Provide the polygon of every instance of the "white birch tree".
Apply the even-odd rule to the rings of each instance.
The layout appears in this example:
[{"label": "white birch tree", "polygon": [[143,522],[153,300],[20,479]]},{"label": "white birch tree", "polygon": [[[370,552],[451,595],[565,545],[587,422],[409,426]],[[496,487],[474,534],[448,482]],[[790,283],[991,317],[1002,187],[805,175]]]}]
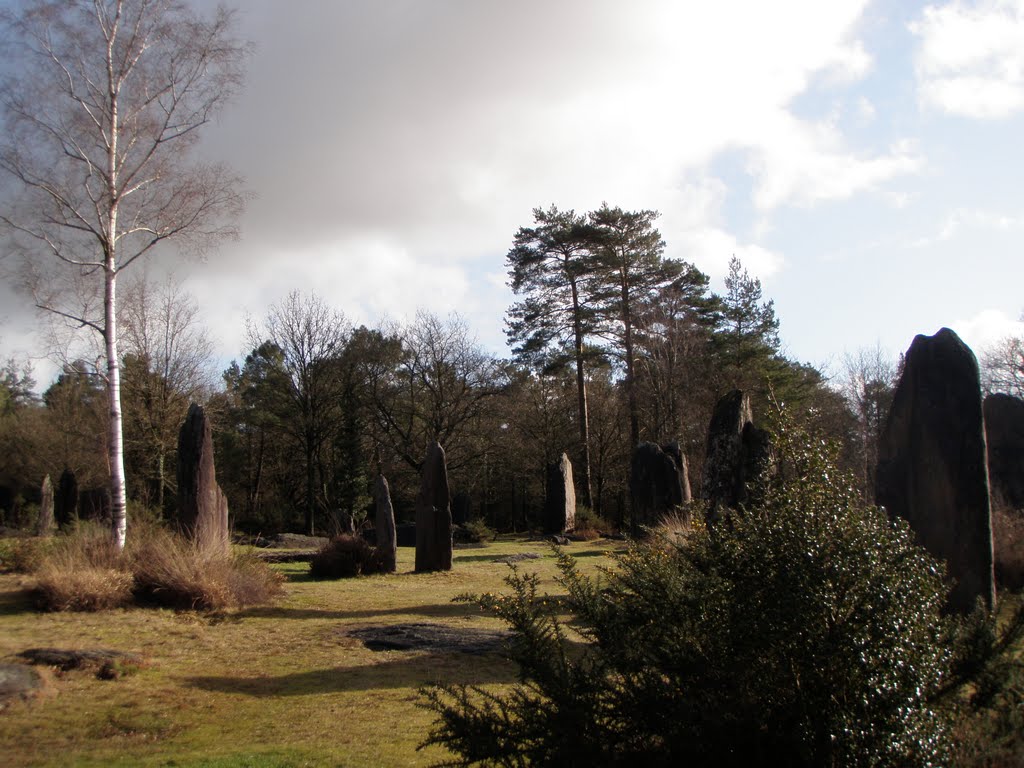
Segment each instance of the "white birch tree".
[{"label": "white birch tree", "polygon": [[[231,12],[220,7],[209,19],[199,17],[180,0],[30,0],[6,16],[6,77],[0,89],[0,168],[5,173],[0,221],[7,232],[7,252],[21,258],[35,305],[80,327],[92,329],[102,337],[110,414],[109,467],[115,540],[123,548],[127,529],[116,303],[120,271],[165,245],[201,250],[236,233],[234,222],[245,200],[237,177],[221,165],[193,161],[190,153],[202,128],[240,85],[249,46],[234,38]],[[74,285],[72,292],[57,290],[63,285]]]}]

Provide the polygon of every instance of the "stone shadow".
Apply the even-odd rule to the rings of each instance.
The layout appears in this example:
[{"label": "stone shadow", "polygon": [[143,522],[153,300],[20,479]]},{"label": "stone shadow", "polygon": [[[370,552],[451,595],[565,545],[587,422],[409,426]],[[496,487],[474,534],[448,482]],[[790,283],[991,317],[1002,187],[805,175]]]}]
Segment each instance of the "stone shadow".
[{"label": "stone shadow", "polygon": [[298,619],[335,619],[339,620],[358,619],[370,619],[378,617],[396,615],[414,615],[438,618],[461,618],[481,615],[481,609],[474,603],[443,603],[379,609],[353,610],[327,610],[308,608],[288,608],[268,606],[250,608],[236,612],[233,616],[239,618]]},{"label": "stone shadow", "polygon": [[375,664],[360,666],[343,666],[268,677],[227,677],[201,676],[185,678],[185,683],[201,690],[262,698],[310,695],[356,691],[417,687],[439,681],[458,684],[477,685],[515,682],[518,678],[518,666],[494,654],[477,657],[468,663],[466,655],[459,653],[416,653],[402,653],[401,657]]}]

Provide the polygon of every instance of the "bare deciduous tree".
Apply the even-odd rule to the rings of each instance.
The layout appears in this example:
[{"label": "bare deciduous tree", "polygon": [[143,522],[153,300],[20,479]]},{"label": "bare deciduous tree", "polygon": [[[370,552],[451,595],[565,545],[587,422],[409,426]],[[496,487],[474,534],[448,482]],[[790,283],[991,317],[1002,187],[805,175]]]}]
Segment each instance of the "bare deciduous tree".
[{"label": "bare deciduous tree", "polygon": [[137,275],[122,293],[119,309],[123,346],[123,390],[126,425],[126,443],[131,443],[129,436],[134,437],[145,468],[142,476],[152,479],[152,501],[162,510],[166,490],[174,491],[173,473],[166,473],[166,459],[174,450],[180,428],[191,402],[201,400],[204,391],[212,387],[215,377],[212,367],[213,349],[204,326],[200,323],[198,303],[170,276],[160,283],[151,282],[143,275]]},{"label": "bare deciduous tree", "polygon": [[1007,336],[983,351],[981,364],[983,385],[986,393],[999,392],[1024,398],[1024,338],[1017,336]]},{"label": "bare deciduous tree", "polygon": [[280,383],[280,390],[269,388],[274,401],[269,405],[278,417],[281,428],[303,454],[306,485],[305,500],[307,533],[315,535],[315,515],[318,486],[325,484],[324,449],[339,425],[339,409],[344,383],[339,369],[342,357],[352,335],[352,328],[342,313],[333,309],[315,295],[305,296],[292,291],[283,301],[270,309],[262,326],[250,324],[247,338],[256,355],[262,357],[275,376],[273,380]]},{"label": "bare deciduous tree", "polygon": [[[9,74],[0,88],[4,133],[0,146],[0,167],[10,182],[1,220],[9,237],[8,249],[23,257],[37,306],[97,332],[103,338],[110,413],[109,459],[115,539],[123,547],[126,528],[116,291],[120,271],[166,243],[199,250],[235,233],[233,222],[244,202],[237,177],[220,165],[191,162],[188,150],[195,145],[201,129],[240,85],[248,46],[233,38],[231,13],[221,8],[209,20],[200,18],[179,0],[34,0],[6,18],[11,43],[6,51]],[[103,287],[92,292],[57,293],[56,273],[74,283]]]}]

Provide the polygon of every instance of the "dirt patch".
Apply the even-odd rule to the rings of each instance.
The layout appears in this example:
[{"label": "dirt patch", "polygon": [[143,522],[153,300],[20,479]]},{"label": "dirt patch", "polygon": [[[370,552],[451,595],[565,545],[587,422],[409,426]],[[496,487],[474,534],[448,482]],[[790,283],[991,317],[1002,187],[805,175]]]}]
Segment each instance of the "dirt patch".
[{"label": "dirt patch", "polygon": [[21,664],[0,664],[0,711],[6,708],[11,702],[19,700],[28,700],[38,696],[45,690],[45,681],[42,675],[37,671]]},{"label": "dirt patch", "polygon": [[458,627],[427,623],[406,623],[404,624],[369,626],[354,630],[345,630],[344,634],[361,640],[366,648],[376,651],[392,650],[405,651],[422,651],[477,654],[500,653],[511,635],[508,631]]},{"label": "dirt patch", "polygon": [[29,663],[54,667],[62,671],[77,670],[94,670],[98,679],[115,679],[136,671],[146,665],[145,660],[137,654],[107,649],[78,649],[32,648],[17,654],[22,658],[26,659]]}]

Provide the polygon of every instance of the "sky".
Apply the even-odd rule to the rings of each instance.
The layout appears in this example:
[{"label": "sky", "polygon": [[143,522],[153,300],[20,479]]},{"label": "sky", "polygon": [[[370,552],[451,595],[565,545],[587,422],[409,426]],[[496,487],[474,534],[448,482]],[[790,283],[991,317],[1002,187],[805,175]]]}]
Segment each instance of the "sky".
[{"label": "sky", "polygon": [[[515,298],[506,284],[505,257],[517,228],[529,225],[536,206],[589,211],[602,205],[657,210],[667,256],[695,263],[720,291],[729,260],[736,255],[775,303],[786,355],[838,374],[844,353],[879,345],[894,357],[918,335],[951,326],[977,352],[1007,334],[1023,334],[1024,216],[1021,137],[1024,133],[1024,0],[923,3],[859,0],[685,3],[672,0],[247,0],[238,7],[238,33],[255,43],[244,90],[204,132],[201,153],[234,166],[254,196],[240,222],[241,238],[198,261],[164,252],[147,267],[154,275],[170,269],[198,300],[222,364],[244,357],[246,317],[258,320],[290,291],[314,292],[357,324],[411,318],[418,309],[461,313],[487,350],[504,356],[503,312]],[[0,355],[38,355],[41,348],[28,302],[5,291],[0,298]],[[38,359],[35,376],[44,386],[54,366]]]}]

